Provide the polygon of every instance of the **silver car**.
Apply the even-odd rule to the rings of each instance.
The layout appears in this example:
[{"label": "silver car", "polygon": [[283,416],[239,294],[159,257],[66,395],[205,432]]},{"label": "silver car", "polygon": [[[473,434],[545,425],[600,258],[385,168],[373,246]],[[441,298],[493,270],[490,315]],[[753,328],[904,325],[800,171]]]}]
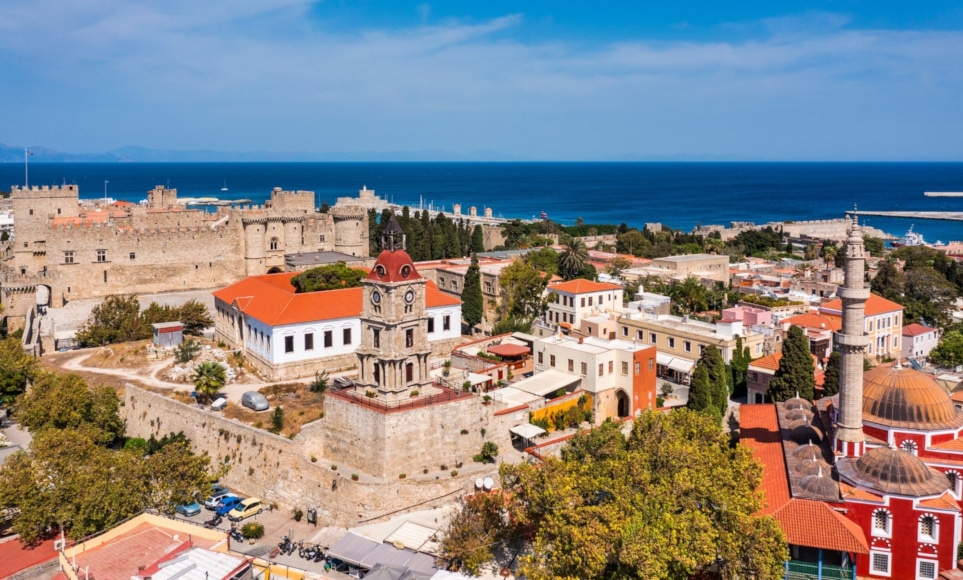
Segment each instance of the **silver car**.
[{"label": "silver car", "polygon": [[267,399],[261,394],[255,391],[249,391],[242,394],[241,404],[246,407],[247,407],[254,411],[263,411],[268,409],[269,405]]}]

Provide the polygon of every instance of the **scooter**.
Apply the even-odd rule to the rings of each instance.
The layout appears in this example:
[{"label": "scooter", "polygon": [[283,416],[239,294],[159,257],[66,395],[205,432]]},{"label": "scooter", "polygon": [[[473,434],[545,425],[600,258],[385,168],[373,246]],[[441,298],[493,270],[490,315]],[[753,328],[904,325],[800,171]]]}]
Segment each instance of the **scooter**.
[{"label": "scooter", "polygon": [[233,525],[229,533],[230,537],[237,542],[243,543],[244,538],[239,528]]},{"label": "scooter", "polygon": [[300,554],[302,558],[306,559],[311,562],[316,556],[317,546],[310,546],[302,550]]},{"label": "scooter", "polygon": [[285,535],[282,540],[278,545],[282,554],[293,553],[294,549],[294,545],[290,538]]},{"label": "scooter", "polygon": [[212,518],[204,523],[205,527],[210,528],[216,528],[220,524],[223,519],[221,515],[215,514]]},{"label": "scooter", "polygon": [[315,545],[316,553],[315,557],[313,561],[317,563],[327,560],[327,557],[322,548],[320,544]]}]

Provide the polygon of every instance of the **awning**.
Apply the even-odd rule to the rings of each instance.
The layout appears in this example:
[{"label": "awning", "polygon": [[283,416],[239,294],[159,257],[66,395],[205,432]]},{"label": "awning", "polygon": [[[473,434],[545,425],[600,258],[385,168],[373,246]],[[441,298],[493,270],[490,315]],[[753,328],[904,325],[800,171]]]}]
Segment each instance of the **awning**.
[{"label": "awning", "polygon": [[429,578],[435,574],[438,570],[435,566],[435,561],[433,557],[420,553],[416,553],[407,565],[408,573],[415,573],[427,576]]},{"label": "awning", "polygon": [[364,556],[360,563],[361,567],[371,568],[378,564],[385,566],[398,567],[403,567],[410,560],[414,553],[406,550],[398,549],[389,544],[383,543],[378,545]]},{"label": "awning", "polygon": [[687,359],[681,358],[673,358],[668,365],[671,369],[688,374],[690,373],[695,365],[695,362]]},{"label": "awning", "polygon": [[504,357],[518,357],[531,353],[530,349],[526,346],[509,343],[504,343],[486,348],[488,353]]},{"label": "awning", "polygon": [[363,559],[372,551],[379,546],[379,543],[356,534],[349,532],[334,544],[330,548],[327,553],[332,557],[353,565],[360,566]]},{"label": "awning", "polygon": [[405,548],[412,550],[419,550],[437,534],[438,530],[408,521],[406,521],[385,538],[384,543],[392,545],[400,549]]},{"label": "awning", "polygon": [[515,434],[524,439],[532,439],[537,436],[546,432],[546,430],[535,425],[531,424],[521,424],[510,428],[510,432]]},{"label": "awning", "polygon": [[571,375],[552,369],[550,369],[523,380],[514,383],[512,387],[518,390],[542,397],[555,393],[560,389],[568,389],[569,387],[578,385],[581,381],[581,377],[576,375]]},{"label": "awning", "polygon": [[666,354],[660,353],[662,352],[657,352],[656,360],[658,365],[668,366],[672,360],[672,357]]}]

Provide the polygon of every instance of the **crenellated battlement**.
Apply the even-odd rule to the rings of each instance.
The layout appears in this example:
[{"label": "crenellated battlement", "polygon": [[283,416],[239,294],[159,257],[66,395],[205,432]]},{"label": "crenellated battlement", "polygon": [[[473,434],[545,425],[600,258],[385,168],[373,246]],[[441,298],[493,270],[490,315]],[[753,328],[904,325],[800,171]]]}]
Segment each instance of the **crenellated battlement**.
[{"label": "crenellated battlement", "polygon": [[49,185],[24,187],[15,185],[10,187],[12,196],[28,196],[37,195],[48,196],[52,194],[59,196],[68,196],[79,197],[79,187],[75,184],[66,184],[62,185]]}]

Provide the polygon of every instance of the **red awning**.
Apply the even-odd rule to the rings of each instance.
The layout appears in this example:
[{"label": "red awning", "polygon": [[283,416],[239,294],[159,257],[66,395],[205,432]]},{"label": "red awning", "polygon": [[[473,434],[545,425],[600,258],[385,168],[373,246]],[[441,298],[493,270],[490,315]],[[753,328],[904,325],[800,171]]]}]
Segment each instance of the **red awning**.
[{"label": "red awning", "polygon": [[489,354],[505,357],[517,357],[525,355],[531,352],[528,347],[516,344],[506,343],[493,346],[486,349]]}]

